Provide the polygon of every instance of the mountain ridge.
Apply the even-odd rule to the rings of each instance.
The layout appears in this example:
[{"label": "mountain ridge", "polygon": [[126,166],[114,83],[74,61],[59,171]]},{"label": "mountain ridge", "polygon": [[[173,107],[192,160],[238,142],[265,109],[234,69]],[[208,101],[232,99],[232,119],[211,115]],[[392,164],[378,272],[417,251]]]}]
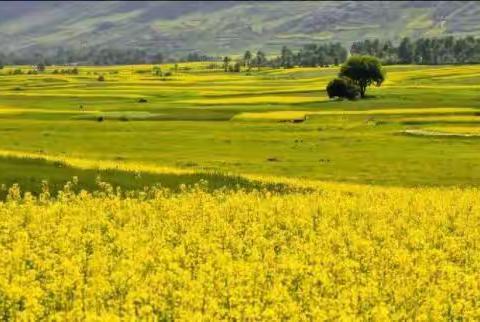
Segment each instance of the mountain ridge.
[{"label": "mountain ridge", "polygon": [[80,48],[96,46],[140,48],[151,51],[158,50],[170,53],[185,53],[197,51],[212,55],[219,55],[240,53],[247,49],[260,50],[275,54],[284,44],[295,49],[307,43],[337,41],[348,47],[355,41],[373,38],[397,40],[405,36],[414,38],[425,37],[480,35],[480,23],[477,18],[480,14],[480,3],[475,1],[413,1],[397,2],[393,1],[365,2],[346,1],[306,2],[270,2],[266,1],[248,2],[240,1],[222,2],[194,1],[178,2],[170,1],[156,2],[152,1],[130,2],[112,1],[88,2],[20,1],[16,2],[3,2],[0,14],[0,51],[20,51],[36,49],[46,49],[59,46]]}]

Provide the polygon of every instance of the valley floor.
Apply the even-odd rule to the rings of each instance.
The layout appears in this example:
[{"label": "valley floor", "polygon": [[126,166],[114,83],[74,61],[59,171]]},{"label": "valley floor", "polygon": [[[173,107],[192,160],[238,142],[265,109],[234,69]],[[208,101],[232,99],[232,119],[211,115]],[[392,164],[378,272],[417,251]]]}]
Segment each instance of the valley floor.
[{"label": "valley floor", "polygon": [[[388,80],[382,87],[369,89],[369,99],[354,101],[328,101],[323,88],[338,68],[263,70],[246,73],[227,73],[207,69],[201,64],[186,64],[167,78],[152,75],[152,66],[79,67],[79,75],[52,74],[54,66],[41,75],[8,75],[10,66],[0,72],[0,219],[0,320],[164,320],[374,320],[479,320],[480,221],[480,130],[480,66],[388,66]],[[96,81],[103,74],[106,81]]]},{"label": "valley floor", "polygon": [[[304,68],[284,70],[254,70],[249,73],[229,73],[206,69],[206,64],[190,63],[180,67],[175,74],[172,66],[161,66],[163,71],[172,70],[173,76],[165,77],[152,75],[152,66],[79,67],[79,75],[60,75],[51,73],[61,67],[51,67],[42,75],[8,75],[13,66],[0,71],[0,131],[2,135],[0,150],[20,154],[42,155],[46,158],[69,158],[116,163],[121,167],[125,163],[151,167],[167,167],[193,170],[280,176],[396,186],[477,185],[480,179],[479,139],[474,135],[460,135],[478,132],[480,100],[478,95],[480,66],[388,66],[387,82],[381,88],[371,88],[368,92],[371,98],[359,101],[329,101],[324,90],[326,83],[337,73],[337,68]],[[0,182],[10,185],[16,181],[29,190],[38,190],[43,178],[61,187],[66,176],[76,176],[87,186],[95,175],[78,169],[60,168],[52,163],[18,162],[10,158],[0,160]],[[99,173],[114,182],[134,188],[138,186],[114,173]],[[145,174],[141,184],[157,182],[159,178]],[[436,132],[457,134],[453,136],[423,135]],[[98,75],[105,75],[105,82],[97,82]]]}]

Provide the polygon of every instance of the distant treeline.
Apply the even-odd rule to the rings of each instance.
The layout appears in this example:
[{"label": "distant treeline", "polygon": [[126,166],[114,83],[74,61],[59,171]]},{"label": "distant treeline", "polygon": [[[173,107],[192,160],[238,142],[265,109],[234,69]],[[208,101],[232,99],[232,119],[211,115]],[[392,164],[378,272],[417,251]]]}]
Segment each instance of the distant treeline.
[{"label": "distant treeline", "polygon": [[[66,65],[70,64],[87,65],[157,64],[168,62],[186,62],[199,61],[210,62],[219,68],[223,68],[227,71],[239,71],[243,68],[261,67],[288,68],[296,66],[305,67],[336,65],[344,62],[348,55],[348,50],[339,43],[328,43],[324,44],[306,44],[299,51],[294,51],[284,45],[279,54],[273,58],[262,51],[258,51],[254,54],[247,50],[243,56],[233,62],[230,57],[211,56],[195,51],[183,56],[167,55],[161,52],[153,53],[141,49],[111,48],[84,48],[76,49],[59,47],[41,51],[33,51],[13,52],[6,54],[0,52],[0,66],[7,65]],[[395,45],[390,40],[366,40],[354,42],[350,49],[350,54],[370,55],[377,57],[385,64],[426,64],[430,65],[480,63],[480,39],[470,36],[463,38],[446,37],[442,38],[422,38],[415,40],[403,38],[399,44]],[[223,65],[216,65],[217,61],[223,61]]]},{"label": "distant treeline", "polygon": [[480,63],[480,38],[476,38],[470,36],[463,38],[446,37],[442,38],[421,38],[414,41],[408,38],[403,38],[398,46],[394,46],[391,41],[369,40],[360,41],[353,44],[350,50],[351,54],[358,54],[375,56],[382,60],[384,64],[421,64],[430,65],[453,64],[459,64]]},{"label": "distant treeline", "polygon": [[[480,63],[480,39],[470,36],[463,38],[446,37],[442,38],[421,38],[414,41],[404,37],[396,47],[391,41],[367,40],[355,42],[350,49],[350,55],[369,55],[379,58],[383,64],[421,64],[430,65],[453,64],[469,64]],[[332,65],[337,65],[344,62],[347,57],[347,51],[339,42],[319,45],[313,44],[304,45],[299,51],[295,52],[284,46],[279,56],[266,60],[266,55],[259,50],[254,58],[249,50],[245,52],[243,59],[239,59],[233,67],[228,64],[231,60],[228,56],[224,58],[225,71],[239,71],[239,66],[252,67],[261,67],[288,68],[296,66],[303,67],[310,67]]]},{"label": "distant treeline", "polygon": [[[88,48],[76,49],[60,47],[52,50],[25,52],[0,53],[0,65],[65,65],[69,64],[88,65],[107,65],[130,64],[158,64],[166,62],[192,62],[196,61],[213,62],[223,61],[225,57],[211,56],[198,52],[193,52],[181,57],[172,57],[172,55],[167,56],[160,52],[154,53],[139,49],[97,48]],[[264,52],[258,51],[256,56],[246,54],[245,59],[239,59],[238,63],[244,65],[257,66],[283,67],[287,68],[295,66],[320,66],[333,64],[337,64],[344,61],[347,56],[347,50],[338,43],[315,45],[313,44],[306,45],[299,51],[295,53],[290,49],[284,46],[279,56],[269,60]]]},{"label": "distant treeline", "polygon": [[302,47],[299,51],[295,52],[285,46],[282,47],[280,55],[267,60],[267,56],[264,52],[259,51],[254,55],[248,50],[244,53],[243,58],[237,60],[234,65],[229,65],[232,60],[228,55],[223,58],[223,67],[225,71],[239,72],[242,66],[248,69],[261,67],[282,68],[291,68],[296,66],[305,67],[312,67],[333,65],[337,65],[346,60],[348,53],[346,49],[339,43],[329,43],[325,44],[309,44]]},{"label": "distant treeline", "polygon": [[217,61],[222,60],[222,57],[209,56],[198,52],[192,52],[184,56],[177,57],[167,56],[161,52],[153,53],[140,49],[118,48],[87,48],[77,49],[58,47],[60,48],[51,49],[43,51],[13,52],[6,54],[0,52],[0,65],[65,65],[69,64],[88,65],[114,65],[137,64],[160,64],[166,62],[212,61]]},{"label": "distant treeline", "polygon": [[37,51],[27,52],[14,52],[7,54],[0,53],[0,64],[7,65],[63,65],[68,64],[103,65],[131,64],[160,63],[164,61],[163,53],[158,53],[152,54],[140,49],[101,48],[88,48],[76,49],[59,47],[55,49],[46,50],[42,52]]},{"label": "distant treeline", "polygon": [[295,54],[285,46],[282,48],[280,56],[270,61],[270,65],[273,67],[281,67],[288,68],[294,66],[310,67],[330,65],[334,64],[337,65],[346,60],[348,53],[346,49],[339,43],[330,43],[321,45],[311,44],[307,44]]}]

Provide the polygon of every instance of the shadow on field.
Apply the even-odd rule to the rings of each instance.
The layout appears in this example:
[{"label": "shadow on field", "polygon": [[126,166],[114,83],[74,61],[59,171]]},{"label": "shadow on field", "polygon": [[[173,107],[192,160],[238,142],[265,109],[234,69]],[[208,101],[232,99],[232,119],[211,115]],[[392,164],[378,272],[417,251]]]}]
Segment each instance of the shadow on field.
[{"label": "shadow on field", "polygon": [[93,191],[98,189],[97,177],[115,187],[121,187],[123,191],[142,189],[147,186],[160,185],[173,191],[179,191],[182,184],[189,186],[203,181],[207,182],[206,189],[211,191],[222,188],[233,189],[257,190],[264,189],[281,193],[297,190],[285,184],[273,184],[250,180],[237,176],[227,175],[219,173],[171,174],[136,173],[127,171],[114,170],[81,169],[68,166],[60,162],[53,162],[40,159],[29,159],[9,157],[0,157],[0,183],[2,187],[0,191],[0,199],[4,200],[8,192],[8,188],[17,183],[23,191],[28,191],[35,195],[42,191],[42,181],[46,180],[51,194],[56,195],[58,191],[62,190],[65,184],[74,177],[78,178],[78,188]]}]

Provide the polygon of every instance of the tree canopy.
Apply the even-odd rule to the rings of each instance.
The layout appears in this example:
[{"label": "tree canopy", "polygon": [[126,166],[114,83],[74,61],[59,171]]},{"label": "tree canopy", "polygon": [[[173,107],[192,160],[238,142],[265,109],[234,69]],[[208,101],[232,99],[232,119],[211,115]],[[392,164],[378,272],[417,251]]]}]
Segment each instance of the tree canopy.
[{"label": "tree canopy", "polygon": [[351,79],[355,85],[359,86],[361,98],[365,97],[366,88],[373,84],[380,86],[385,79],[386,73],[381,64],[380,60],[371,56],[364,55],[362,56],[351,56],[341,67],[339,75],[341,77],[347,77]]}]

